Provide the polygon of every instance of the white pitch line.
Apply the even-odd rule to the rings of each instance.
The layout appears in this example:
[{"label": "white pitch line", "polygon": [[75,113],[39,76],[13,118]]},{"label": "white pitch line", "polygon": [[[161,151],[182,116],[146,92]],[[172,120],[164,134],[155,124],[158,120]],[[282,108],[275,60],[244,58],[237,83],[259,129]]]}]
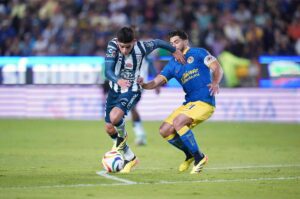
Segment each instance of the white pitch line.
[{"label": "white pitch line", "polygon": [[126,184],[137,184],[137,182],[132,181],[121,178],[114,176],[110,175],[105,171],[100,171],[95,173],[97,173],[97,174],[108,179],[109,179],[125,183]]},{"label": "white pitch line", "polygon": [[300,176],[292,176],[290,177],[285,177],[267,178],[253,178],[235,179],[219,179],[211,180],[207,179],[192,181],[161,181],[158,183],[153,183],[156,184],[172,184],[189,183],[215,183],[232,182],[244,182],[261,181],[274,181],[291,180],[300,180]]},{"label": "white pitch line", "polygon": [[[283,177],[271,178],[256,178],[248,179],[250,178],[240,179],[218,179],[212,180],[206,179],[195,181],[162,181],[149,183],[145,182],[136,182],[121,178],[107,174],[105,171],[98,171],[100,172],[95,172],[99,175],[108,179],[114,180],[122,183],[117,183],[109,184],[111,183],[95,184],[82,184],[60,185],[54,185],[36,186],[32,186],[26,187],[28,186],[10,187],[0,187],[0,190],[13,189],[40,189],[63,188],[85,187],[108,186],[124,186],[140,184],[169,184],[192,183],[211,183],[234,182],[240,182],[263,181],[267,181],[278,180],[276,181],[285,180],[300,180],[300,176]],[[300,167],[299,163],[294,165],[255,165],[243,166],[221,167],[207,168],[204,170],[224,170],[233,169],[231,170],[240,169],[244,169],[267,168],[273,168],[296,167]],[[162,170],[164,169],[156,168],[147,168],[147,170]],[[140,170],[139,167],[138,170]]]},{"label": "white pitch line", "polygon": [[[296,167],[300,167],[300,164],[294,164],[289,165],[254,165],[238,166],[234,166],[216,167],[205,167],[205,170],[230,170],[247,169],[270,168],[285,168]],[[146,170],[171,170],[168,168],[169,169],[155,168],[148,168]],[[144,170],[143,168],[136,168],[136,170]]]},{"label": "white pitch line", "polygon": [[292,165],[292,164],[290,165],[256,165],[240,166],[235,166],[221,167],[217,167],[207,168],[205,169],[212,170],[228,170],[243,169],[247,169],[264,168],[283,168],[296,167],[300,167],[300,165],[298,164]]},{"label": "white pitch line", "polygon": [[27,186],[19,187],[0,187],[0,190],[19,189],[42,189],[63,188],[71,188],[86,187],[90,187],[111,186],[122,186],[143,185],[154,185],[171,184],[175,184],[196,183],[228,183],[233,182],[231,183],[240,182],[247,182],[268,181],[279,181],[296,180],[300,180],[300,176],[289,176],[291,177],[286,177],[266,178],[254,178],[234,179],[215,179],[213,180],[207,179],[192,181],[168,181],[150,182],[152,183],[147,182],[143,182],[125,183],[116,183],[110,184],[106,183],[100,184],[81,184],[63,185],[35,186],[31,186],[25,187]]}]

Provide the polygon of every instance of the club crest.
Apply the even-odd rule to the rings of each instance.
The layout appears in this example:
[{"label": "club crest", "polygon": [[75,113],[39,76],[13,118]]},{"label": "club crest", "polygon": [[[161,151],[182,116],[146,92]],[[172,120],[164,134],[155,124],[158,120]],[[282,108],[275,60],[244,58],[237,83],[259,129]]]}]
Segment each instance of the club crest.
[{"label": "club crest", "polygon": [[187,63],[189,63],[190,64],[194,62],[194,57],[190,56],[189,58],[188,56]]}]

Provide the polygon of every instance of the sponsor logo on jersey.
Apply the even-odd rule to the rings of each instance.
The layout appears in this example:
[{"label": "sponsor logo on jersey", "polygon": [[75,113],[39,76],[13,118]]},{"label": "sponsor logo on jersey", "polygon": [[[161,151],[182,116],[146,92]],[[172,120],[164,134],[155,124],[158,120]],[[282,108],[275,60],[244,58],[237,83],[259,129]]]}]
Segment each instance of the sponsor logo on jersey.
[{"label": "sponsor logo on jersey", "polygon": [[133,69],[133,64],[131,63],[125,63],[125,68],[128,69]]},{"label": "sponsor logo on jersey", "polygon": [[109,48],[108,51],[108,53],[115,53],[115,49],[113,48]]},{"label": "sponsor logo on jersey", "polygon": [[195,78],[199,76],[200,76],[199,71],[199,69],[197,68],[190,70],[186,72],[182,75],[181,80],[182,84],[184,84],[190,80]]},{"label": "sponsor logo on jersey", "polygon": [[152,49],[154,47],[154,43],[151,41],[147,42],[144,42],[144,45],[147,47]]},{"label": "sponsor logo on jersey", "polygon": [[106,57],[110,58],[114,58],[116,55],[116,50],[113,48],[108,48],[106,55]]},{"label": "sponsor logo on jersey", "polygon": [[120,77],[126,80],[128,80],[132,83],[134,82],[135,78],[134,73],[131,71],[133,70],[123,69],[120,71]]}]

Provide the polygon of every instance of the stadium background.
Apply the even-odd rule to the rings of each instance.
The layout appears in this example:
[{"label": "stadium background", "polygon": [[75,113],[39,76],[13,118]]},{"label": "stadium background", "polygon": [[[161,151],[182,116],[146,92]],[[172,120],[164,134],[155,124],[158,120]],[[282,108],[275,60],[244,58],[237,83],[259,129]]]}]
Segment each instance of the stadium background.
[{"label": "stadium background", "polygon": [[[201,195],[207,198],[218,198],[220,192],[226,198],[299,198],[299,179],[300,65],[300,4],[298,0],[157,0],[150,1],[138,0],[0,0],[0,179],[0,198],[24,198],[58,198],[79,198],[99,196],[99,189],[104,198],[127,197],[142,194],[144,198],[151,198],[151,194],[173,198],[196,198]],[[169,146],[160,139],[156,132],[160,123],[183,99],[183,93],[176,82],[170,81],[157,96],[153,91],[145,91],[138,108],[145,123],[149,138],[149,145],[144,148],[135,149],[143,161],[134,174],[125,176],[126,179],[141,182],[140,186],[126,192],[126,187],[118,187],[119,192],[114,191],[117,184],[111,187],[109,179],[100,178],[94,174],[100,165],[94,161],[110,148],[109,138],[105,135],[103,127],[103,106],[105,99],[102,89],[105,51],[107,41],[114,37],[116,30],[125,25],[135,25],[138,29],[138,38],[145,40],[156,38],[165,39],[169,30],[180,28],[188,32],[192,45],[206,48],[219,59],[224,70],[224,76],[221,86],[221,91],[217,98],[217,108],[213,117],[195,130],[204,150],[210,152],[211,164],[201,178],[201,189],[197,191],[199,178],[176,173],[177,162],[169,161],[179,159]],[[159,72],[171,55],[162,50],[157,50],[150,57]],[[179,180],[193,181],[194,185],[175,185],[172,180],[180,184]],[[169,180],[174,188],[160,189]],[[143,183],[154,184],[155,189],[144,187]],[[244,179],[255,182],[251,184],[238,183]],[[93,190],[93,185],[102,184],[103,186]],[[88,193],[84,190],[84,186],[91,187]],[[162,156],[159,158],[153,155],[153,151]],[[131,125],[126,125],[131,133]],[[210,182],[218,182],[214,187]],[[133,143],[132,136],[128,142]],[[234,180],[239,184],[231,184]],[[81,188],[68,190],[73,187]]]},{"label": "stadium background", "polygon": [[[212,120],[255,120],[299,122],[300,113],[292,108],[299,106],[300,69],[299,65],[300,43],[300,6],[298,1],[279,0],[275,1],[238,0],[212,1],[197,1],[193,0],[177,1],[149,1],[135,0],[105,1],[73,0],[64,1],[15,0],[11,1],[1,1],[0,8],[1,27],[0,32],[0,84],[0,117],[31,117],[79,119],[98,119],[103,117],[103,93],[100,86],[103,82],[104,63],[103,59],[107,42],[114,36],[117,29],[125,25],[136,25],[139,39],[160,38],[165,40],[169,30],[180,27],[189,33],[192,45],[206,48],[220,60],[225,73],[222,83],[222,91],[218,99],[218,108]],[[179,104],[182,98],[168,97],[170,94],[182,96],[181,89],[176,89],[178,83],[171,81],[167,86],[167,92],[162,92],[161,96],[156,96],[151,92],[146,92],[139,106],[142,117],[147,120],[162,119],[175,107]],[[159,72],[168,59],[168,54],[163,50],[157,50],[150,57]],[[168,102],[168,107],[154,102],[155,97],[157,101]],[[228,89],[237,87],[250,88],[249,93],[247,89]],[[81,96],[83,89],[86,94]]]}]

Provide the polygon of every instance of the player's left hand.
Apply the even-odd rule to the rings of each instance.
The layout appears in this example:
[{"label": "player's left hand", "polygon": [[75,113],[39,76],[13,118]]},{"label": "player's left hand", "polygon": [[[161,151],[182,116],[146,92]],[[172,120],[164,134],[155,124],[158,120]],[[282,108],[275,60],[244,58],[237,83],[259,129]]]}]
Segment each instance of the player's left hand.
[{"label": "player's left hand", "polygon": [[219,84],[215,83],[211,83],[207,85],[209,87],[209,91],[211,96],[214,96],[219,93]]},{"label": "player's left hand", "polygon": [[178,62],[183,63],[181,64],[186,64],[185,58],[183,54],[180,50],[176,49],[176,51],[172,54]]}]

